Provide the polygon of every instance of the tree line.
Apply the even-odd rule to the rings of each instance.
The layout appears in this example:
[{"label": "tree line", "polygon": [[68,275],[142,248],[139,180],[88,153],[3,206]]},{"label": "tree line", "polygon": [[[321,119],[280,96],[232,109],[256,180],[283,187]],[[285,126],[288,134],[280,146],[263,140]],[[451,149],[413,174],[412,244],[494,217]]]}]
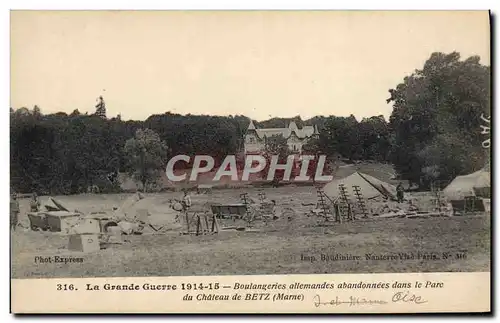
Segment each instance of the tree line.
[{"label": "tree line", "polygon": [[[17,192],[38,192],[42,194],[72,194],[84,192],[89,187],[98,186],[103,192],[118,191],[117,174],[126,172],[142,183],[153,181],[164,168],[169,158],[179,154],[191,155],[206,154],[220,162],[229,154],[242,154],[245,132],[251,120],[245,116],[180,115],[168,112],[151,116],[143,121],[124,121],[119,117],[106,119],[104,101],[101,97],[95,115],[81,114],[77,109],[71,113],[43,114],[41,107],[10,109],[10,163],[11,189]],[[471,57],[461,61],[458,53],[434,53],[425,63],[422,69],[418,69],[390,91],[387,103],[394,106],[389,121],[382,116],[375,116],[358,121],[355,117],[319,116],[306,120],[299,118],[275,118],[255,123],[258,128],[286,127],[292,119],[299,126],[316,125],[320,132],[320,137],[304,146],[305,152],[325,154],[332,159],[339,155],[347,161],[368,160],[392,163],[402,178],[425,187],[435,180],[449,180],[458,175],[473,171],[485,163],[485,152],[480,143],[485,139],[481,132],[481,114],[490,114],[490,67],[480,64],[479,57]],[[285,154],[279,146],[284,144],[282,140],[276,140],[275,150]]]}]

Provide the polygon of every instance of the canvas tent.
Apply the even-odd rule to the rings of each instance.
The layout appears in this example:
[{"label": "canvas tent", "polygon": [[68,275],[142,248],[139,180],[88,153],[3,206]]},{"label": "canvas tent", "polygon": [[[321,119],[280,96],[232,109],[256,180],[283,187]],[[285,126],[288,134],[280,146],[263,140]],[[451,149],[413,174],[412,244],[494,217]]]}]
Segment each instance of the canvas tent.
[{"label": "canvas tent", "polygon": [[485,169],[483,169],[468,175],[458,176],[443,190],[443,194],[450,200],[459,200],[469,196],[489,197],[491,189],[491,175],[489,171]]},{"label": "canvas tent", "polygon": [[353,186],[360,186],[360,191],[365,199],[371,199],[379,197],[386,197],[390,199],[395,199],[396,193],[396,188],[392,185],[369,175],[358,172],[356,172],[351,175],[344,178],[332,181],[324,186],[323,191],[331,200],[336,200],[340,195],[339,185],[344,183],[348,197],[352,200],[356,198]]}]

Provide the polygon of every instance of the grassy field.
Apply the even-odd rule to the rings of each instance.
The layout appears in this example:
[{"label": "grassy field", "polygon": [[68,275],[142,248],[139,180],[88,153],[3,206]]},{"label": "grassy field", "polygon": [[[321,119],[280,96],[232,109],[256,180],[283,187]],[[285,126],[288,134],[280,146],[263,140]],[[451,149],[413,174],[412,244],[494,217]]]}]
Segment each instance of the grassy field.
[{"label": "grassy field", "polygon": [[[316,202],[316,196],[311,187],[270,189],[266,194],[283,206],[294,206],[298,213],[292,222],[283,217],[257,232],[241,231],[224,231],[217,235],[201,236],[184,236],[175,231],[160,235],[125,236],[126,242],[88,255],[67,251],[68,237],[54,234],[20,229],[12,234],[12,278],[147,276],[265,274],[362,273],[463,271],[490,271],[490,215],[483,215],[462,217],[417,219],[397,218],[373,218],[326,227],[319,225],[317,218],[307,217],[304,213],[311,208],[301,204]],[[76,208],[98,209],[109,208],[123,201],[126,195],[117,194],[58,197],[61,201]],[[209,195],[194,196],[195,203],[212,200],[222,203],[239,203],[240,190],[221,190]],[[83,257],[83,263],[35,263],[35,256],[56,256]],[[396,255],[400,253],[414,253],[415,259],[369,260],[364,255],[369,253],[376,255]],[[340,254],[361,257],[357,260],[335,261],[321,261],[321,254],[330,255]],[[180,193],[163,193],[149,196],[157,208],[161,208],[162,203]],[[417,253],[428,255],[435,254],[437,259],[418,259]],[[255,200],[258,190],[251,191],[245,190]],[[444,259],[443,253],[449,253],[449,258]]]}]

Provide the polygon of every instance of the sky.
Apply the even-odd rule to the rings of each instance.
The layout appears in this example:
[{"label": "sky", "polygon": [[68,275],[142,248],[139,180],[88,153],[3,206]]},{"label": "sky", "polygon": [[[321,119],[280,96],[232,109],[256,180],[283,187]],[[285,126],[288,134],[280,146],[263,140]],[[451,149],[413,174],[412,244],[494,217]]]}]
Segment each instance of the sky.
[{"label": "sky", "polygon": [[11,99],[10,106],[14,108],[39,106],[43,113],[79,111],[93,113],[98,96],[103,95],[109,118],[120,114],[123,120],[145,120],[149,115],[168,112],[184,114],[245,115],[256,120],[300,115],[304,120],[316,115],[354,116],[359,119],[377,115],[390,116],[393,107],[385,102],[389,95],[388,90],[395,87],[416,69],[421,68],[431,53],[459,51],[463,58],[478,54],[483,64],[490,65],[490,29],[487,11],[371,11],[243,11],[225,12],[195,11],[11,11]]}]

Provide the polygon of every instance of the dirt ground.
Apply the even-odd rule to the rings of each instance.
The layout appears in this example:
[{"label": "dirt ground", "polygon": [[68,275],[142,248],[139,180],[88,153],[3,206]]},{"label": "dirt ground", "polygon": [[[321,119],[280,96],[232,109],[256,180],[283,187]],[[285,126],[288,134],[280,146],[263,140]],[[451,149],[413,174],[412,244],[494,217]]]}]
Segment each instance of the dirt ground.
[{"label": "dirt ground", "polygon": [[[276,200],[279,211],[291,206],[296,212],[291,220],[283,216],[264,227],[261,223],[255,223],[256,231],[223,231],[216,235],[197,236],[181,235],[176,230],[160,235],[138,235],[124,236],[125,243],[87,254],[67,251],[68,237],[46,232],[36,232],[21,228],[12,234],[12,278],[156,276],[199,275],[349,273],[467,271],[490,271],[490,215],[484,215],[409,219],[405,218],[377,218],[359,219],[353,222],[325,226],[321,220],[316,217],[306,215],[317,201],[314,187],[285,187],[275,189],[245,189],[215,190],[210,194],[192,196],[194,204],[202,205],[210,201],[221,203],[240,203],[240,194],[246,192],[253,200],[258,201],[258,192],[265,191],[267,198]],[[121,204],[131,194],[85,195],[56,197],[69,207],[85,212],[89,212],[112,208]],[[152,207],[161,212],[171,198],[181,198],[182,193],[147,194]],[[79,263],[41,263],[36,261],[35,257],[56,255],[84,259]],[[28,200],[21,200],[21,226],[28,227],[29,222],[26,215]],[[424,204],[429,204],[429,197],[414,196]],[[332,260],[338,253],[349,260]],[[369,259],[368,254],[391,259]]]}]

